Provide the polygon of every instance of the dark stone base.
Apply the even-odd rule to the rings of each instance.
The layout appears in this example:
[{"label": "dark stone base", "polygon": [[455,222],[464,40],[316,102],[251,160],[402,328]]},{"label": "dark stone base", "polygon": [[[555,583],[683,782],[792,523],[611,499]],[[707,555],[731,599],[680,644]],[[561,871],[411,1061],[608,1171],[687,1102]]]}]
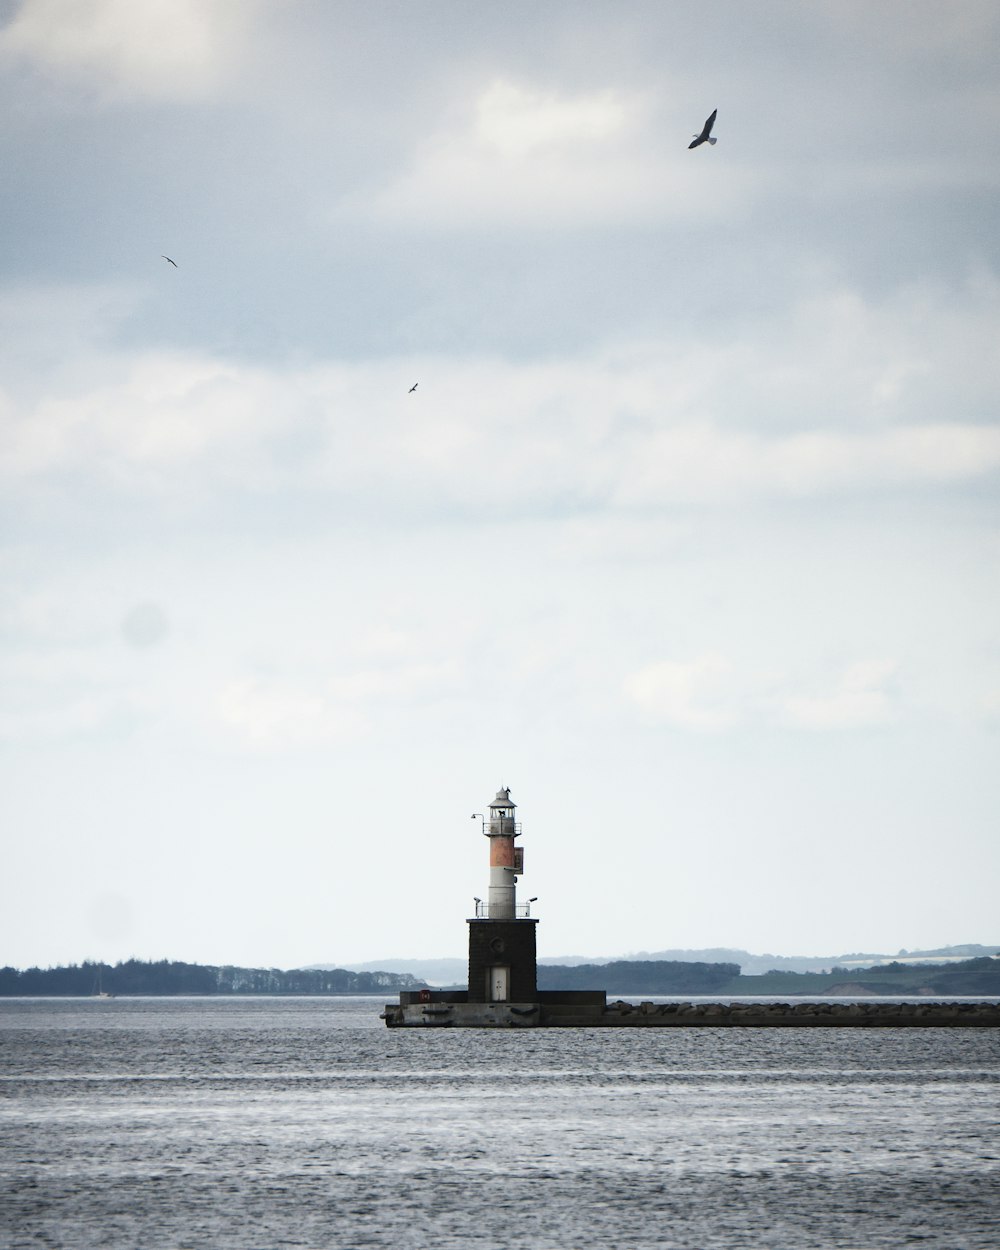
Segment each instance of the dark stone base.
[{"label": "dark stone base", "polygon": [[537,996],[536,981],[536,920],[528,919],[494,920],[484,919],[469,919],[469,949],[468,998],[470,1002],[486,1003],[490,1001],[490,968],[500,965],[508,970],[508,1000],[517,1003],[534,1002]]}]

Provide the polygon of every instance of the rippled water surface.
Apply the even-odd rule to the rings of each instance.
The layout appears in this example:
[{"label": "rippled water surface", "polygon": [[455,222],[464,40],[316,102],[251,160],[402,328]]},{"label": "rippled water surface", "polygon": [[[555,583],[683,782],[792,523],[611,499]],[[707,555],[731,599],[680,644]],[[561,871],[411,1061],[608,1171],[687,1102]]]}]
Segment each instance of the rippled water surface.
[{"label": "rippled water surface", "polygon": [[1000,1031],[994,1029],[387,1031],[372,999],[120,999],[112,1000],[0,1000],[0,1245],[7,1247],[386,1247],[693,1248],[852,1248],[917,1246],[994,1250],[1000,1243]]}]

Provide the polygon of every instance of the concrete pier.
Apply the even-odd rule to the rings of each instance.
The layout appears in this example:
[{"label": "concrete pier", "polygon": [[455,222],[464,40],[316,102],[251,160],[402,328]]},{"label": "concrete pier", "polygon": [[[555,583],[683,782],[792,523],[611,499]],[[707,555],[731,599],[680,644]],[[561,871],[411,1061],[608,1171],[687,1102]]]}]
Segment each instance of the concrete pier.
[{"label": "concrete pier", "polygon": [[401,993],[399,1004],[387,1004],[381,1017],[389,1027],[528,1028],[589,1028],[618,1027],[637,1028],[746,1027],[864,1027],[1000,1027],[1000,1004],[992,1002],[826,1002],[634,1003],[619,1000],[608,1004],[602,991],[539,992],[535,1002],[471,1003],[464,991],[425,991]]}]

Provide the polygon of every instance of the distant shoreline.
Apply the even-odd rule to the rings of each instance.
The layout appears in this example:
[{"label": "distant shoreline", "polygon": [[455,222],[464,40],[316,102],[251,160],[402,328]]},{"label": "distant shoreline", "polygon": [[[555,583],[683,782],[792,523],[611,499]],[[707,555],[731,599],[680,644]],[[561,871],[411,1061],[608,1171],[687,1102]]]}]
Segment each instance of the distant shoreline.
[{"label": "distant shoreline", "polygon": [[[866,969],[834,968],[827,972],[770,972],[745,977],[736,964],[671,961],[616,961],[606,964],[538,965],[539,990],[601,989],[612,995],[683,996],[730,998],[810,997],[867,999],[909,997],[1000,997],[1000,957],[984,956],[963,961],[922,965],[895,962]],[[377,996],[422,988],[429,983],[407,973],[350,971],[343,969],[250,969],[158,961],[127,960],[115,965],[92,963],[45,969],[0,968],[0,998],[203,997],[332,997]]]}]

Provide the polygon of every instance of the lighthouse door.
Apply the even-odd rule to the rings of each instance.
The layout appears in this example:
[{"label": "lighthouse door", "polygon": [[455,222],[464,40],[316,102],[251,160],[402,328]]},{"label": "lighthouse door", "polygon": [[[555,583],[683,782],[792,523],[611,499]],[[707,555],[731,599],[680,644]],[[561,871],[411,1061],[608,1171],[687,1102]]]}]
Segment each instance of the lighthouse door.
[{"label": "lighthouse door", "polygon": [[489,975],[490,979],[489,986],[490,1002],[504,1002],[509,1000],[509,968],[505,966],[499,967],[495,966],[490,969]]}]

